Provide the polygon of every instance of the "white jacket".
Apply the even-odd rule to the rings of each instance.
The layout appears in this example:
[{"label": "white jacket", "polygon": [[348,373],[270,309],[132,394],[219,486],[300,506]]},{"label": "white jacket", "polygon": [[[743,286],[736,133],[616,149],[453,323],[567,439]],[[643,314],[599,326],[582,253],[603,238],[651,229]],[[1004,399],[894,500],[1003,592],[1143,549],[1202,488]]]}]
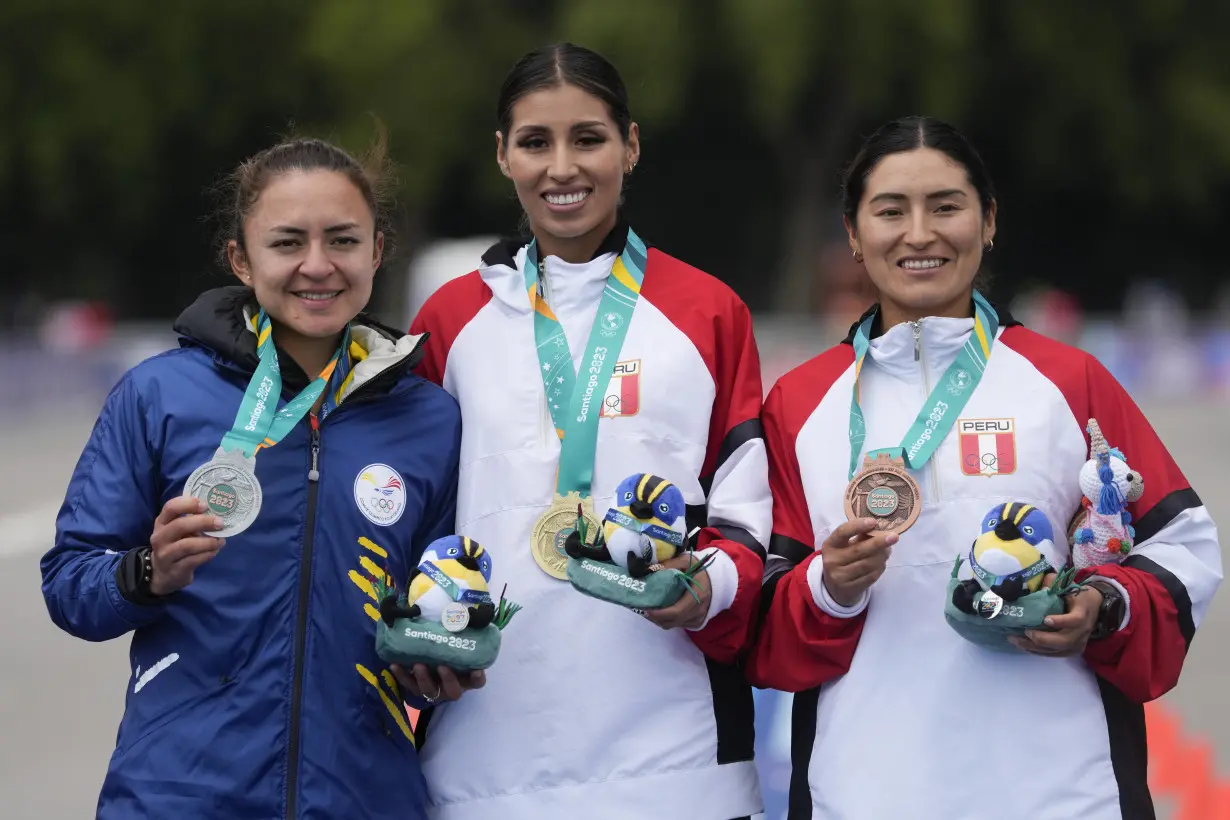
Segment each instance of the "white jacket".
[{"label": "white jacket", "polygon": [[[835,820],[984,820],[1116,820],[1154,817],[1147,785],[1143,704],[1175,685],[1188,644],[1223,576],[1214,522],[1140,411],[1112,376],[1091,356],[1033,333],[1004,315],[984,376],[937,452],[914,475],[922,488],[923,512],[894,548],[885,573],[854,608],[836,607],[821,583],[823,554],[813,551],[844,520],[843,495],[848,482],[853,350],[847,341],[782,377],[767,397],[763,415],[774,497],[774,526],[764,595],[774,596],[748,668],[753,683],[796,692],[790,817]],[[1088,457],[1087,421],[1091,416],[1144,480],[1144,496],[1131,507],[1138,545],[1123,565],[1097,569],[1125,595],[1128,609],[1118,631],[1071,659],[995,653],[963,640],[943,618],[946,587],[957,554],[967,554],[987,511],[1010,500],[1033,504],[1049,516],[1056,538],[1048,558],[1058,567],[1068,559],[1067,526],[1080,505],[1079,470]],[[866,417],[865,451],[899,445],[930,392],[972,331],[973,319],[931,318],[898,325],[874,339],[861,371],[861,404]]]},{"label": "white jacket", "polygon": [[[597,820],[728,820],[762,810],[753,752],[752,691],[734,661],[748,643],[772,515],[759,415],[763,389],[748,310],[729,287],[651,248],[643,286],[619,358],[621,366],[606,393],[599,428],[593,486],[595,512],[604,513],[620,480],[636,472],[652,472],[676,483],[689,506],[689,526],[709,524],[698,545],[720,553],[710,572],[714,590],[709,622],[699,631],[663,630],[628,610],[587,597],[541,571],[529,551],[532,526],[552,500],[560,446],[545,401],[536,350],[533,319],[523,277],[526,248],[499,244],[485,255],[483,268],[447,284],[427,302],[412,326],[430,334],[421,372],[458,398],[464,418],[456,531],[480,542],[493,556],[492,588],[524,606],[505,631],[501,651],[484,688],[433,710],[420,755],[436,818],[443,820],[590,818]],[[546,259],[547,294],[578,366],[607,277],[626,234],[617,229],[596,259],[581,265]]]}]

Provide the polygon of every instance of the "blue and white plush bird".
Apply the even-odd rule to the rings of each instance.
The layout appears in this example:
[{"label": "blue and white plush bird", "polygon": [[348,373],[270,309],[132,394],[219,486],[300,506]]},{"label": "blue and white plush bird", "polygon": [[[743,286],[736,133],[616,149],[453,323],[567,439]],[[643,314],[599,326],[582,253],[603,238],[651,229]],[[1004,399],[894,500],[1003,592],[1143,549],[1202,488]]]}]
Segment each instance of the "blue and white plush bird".
[{"label": "blue and white plush bird", "polygon": [[684,551],[686,540],[686,504],[681,491],[669,480],[647,473],[637,473],[623,480],[617,487],[613,504],[604,517],[601,540],[592,547],[585,545],[579,538],[571,537],[565,547],[570,556],[614,563],[624,569],[630,576],[639,578],[649,574],[651,567],[670,559]]},{"label": "blue and white plush bird", "polygon": [[1045,552],[1053,546],[1053,529],[1046,514],[1034,506],[1017,502],[1009,502],[995,507],[984,516],[980,534],[971,546],[970,563],[978,578],[965,581],[954,591],[953,604],[966,613],[972,612],[974,598],[979,589],[987,589],[1007,601],[1014,601],[1026,594],[1035,592],[1040,588],[1044,575],[1052,569]]},{"label": "blue and white plush bird", "polygon": [[455,601],[462,603],[470,610],[469,626],[480,629],[490,623],[495,614],[495,607],[490,598],[489,587],[492,569],[491,557],[481,545],[466,536],[451,535],[438,539],[427,546],[409,580],[405,606],[398,605],[395,597],[382,600],[382,610],[387,608],[386,618],[391,621],[393,617],[423,618],[439,623],[447,605]]}]

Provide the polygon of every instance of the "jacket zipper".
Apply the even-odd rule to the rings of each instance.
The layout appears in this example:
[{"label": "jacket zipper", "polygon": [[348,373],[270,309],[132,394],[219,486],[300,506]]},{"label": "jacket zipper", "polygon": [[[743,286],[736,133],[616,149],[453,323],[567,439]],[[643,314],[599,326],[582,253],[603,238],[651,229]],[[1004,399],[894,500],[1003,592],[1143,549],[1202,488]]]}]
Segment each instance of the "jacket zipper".
[{"label": "jacket zipper", "polygon": [[287,801],[286,817],[291,820],[296,816],[302,708],[302,682],[305,659],[305,648],[314,540],[314,531],[319,481],[319,454],[321,446],[321,436],[316,415],[311,415],[311,462],[308,474],[308,495],[304,542],[300,565],[296,630],[294,642],[294,666],[291,699],[291,718],[288,748]]},{"label": "jacket zipper", "polygon": [[[926,361],[922,356],[921,346],[922,320],[911,322],[914,340],[914,357],[916,362],[920,362],[924,383],[924,405],[932,392],[929,378],[929,372]],[[926,471],[930,474],[933,493],[932,502],[939,500],[941,490],[939,473],[936,463],[935,452],[926,465]]]}]

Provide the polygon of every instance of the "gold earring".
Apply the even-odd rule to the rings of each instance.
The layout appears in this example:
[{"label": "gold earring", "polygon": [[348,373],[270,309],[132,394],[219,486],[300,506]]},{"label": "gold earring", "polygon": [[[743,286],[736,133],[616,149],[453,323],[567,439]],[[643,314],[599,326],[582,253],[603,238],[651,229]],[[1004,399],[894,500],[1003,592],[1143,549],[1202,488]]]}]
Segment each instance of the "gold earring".
[{"label": "gold earring", "polygon": [[987,252],[992,252],[994,245],[993,239],[989,239],[984,249]]},{"label": "gold earring", "polygon": [[860,263],[863,262],[863,255],[857,248],[852,251],[852,255],[855,261]]}]

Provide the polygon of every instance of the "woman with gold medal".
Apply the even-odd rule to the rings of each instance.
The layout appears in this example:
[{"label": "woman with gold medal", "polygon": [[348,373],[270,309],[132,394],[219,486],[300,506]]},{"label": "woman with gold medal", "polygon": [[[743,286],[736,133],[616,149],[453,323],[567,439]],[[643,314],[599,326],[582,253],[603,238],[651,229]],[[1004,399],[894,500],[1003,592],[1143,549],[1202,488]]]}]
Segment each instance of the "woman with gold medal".
[{"label": "woman with gold medal", "polygon": [[[951,126],[929,118],[911,117],[889,123],[869,136],[846,173],[844,211],[851,247],[878,292],[878,302],[854,325],[847,340],[784,375],[766,397],[763,416],[774,499],[774,524],[762,610],[766,615],[746,668],[754,684],[795,692],[789,818],[1081,818],[1137,820],[1154,817],[1148,790],[1142,703],[1160,696],[1177,682],[1186,648],[1222,577],[1216,530],[1204,506],[1128,394],[1094,357],[1028,330],[985,299],[975,286],[984,254],[995,245],[997,203],[987,170],[971,144]],[[971,544],[988,521],[994,537],[1036,546],[1044,558],[1005,578],[1067,567],[1066,526],[1081,505],[1080,471],[1089,455],[1088,420],[1092,417],[1144,479],[1144,493],[1130,506],[1137,542],[1122,563],[1081,568],[1078,589],[1059,594],[1064,607],[994,651],[961,635],[946,622],[946,596],[956,556],[973,556]]]},{"label": "woman with gold medal", "polygon": [[[622,188],[641,156],[638,133],[618,71],[594,52],[566,43],[525,54],[505,80],[498,103],[497,161],[525,210],[531,236],[491,247],[478,270],[444,285],[422,308],[411,330],[431,334],[420,372],[454,394],[462,409],[463,433],[457,528],[493,552],[493,589],[507,585],[524,606],[484,687],[423,716],[422,756],[436,818],[611,818],[730,820],[762,810],[753,755],[752,693],[738,668],[758,594],[771,513],[759,416],[763,388],[750,316],[745,304],[723,283],[649,245],[620,215]],[[685,496],[698,559],[711,561],[696,577],[699,594],[662,609],[638,613],[582,595],[565,580],[565,542],[582,508],[592,539],[619,483],[634,473],[650,473],[674,483]],[[686,570],[687,555],[668,563]],[[490,752],[473,754],[480,741]]]}]

